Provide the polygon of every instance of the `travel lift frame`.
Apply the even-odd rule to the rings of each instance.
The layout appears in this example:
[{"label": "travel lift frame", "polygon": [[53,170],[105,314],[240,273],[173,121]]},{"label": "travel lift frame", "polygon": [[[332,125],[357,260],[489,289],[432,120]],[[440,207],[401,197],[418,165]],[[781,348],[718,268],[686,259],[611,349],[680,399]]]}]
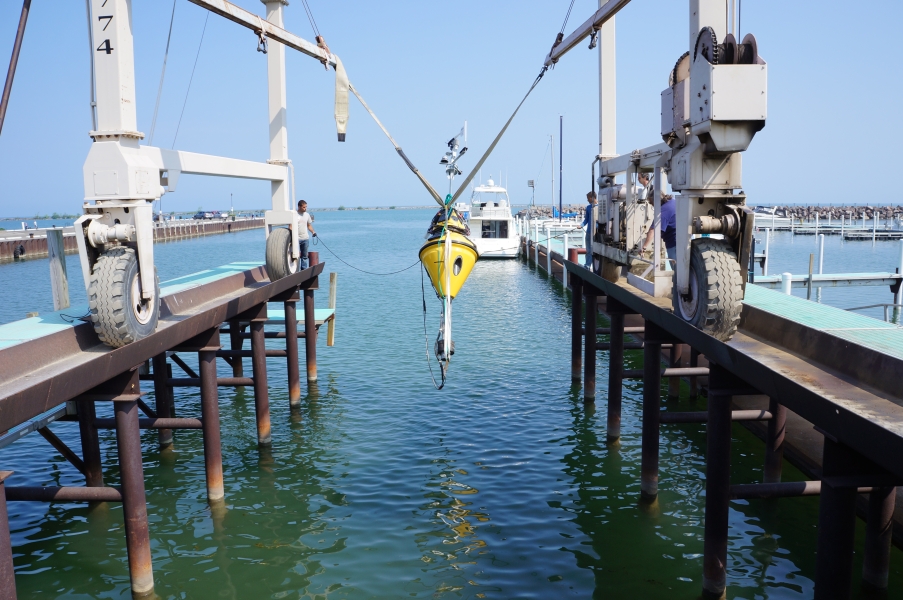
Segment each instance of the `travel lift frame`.
[{"label": "travel lift frame", "polygon": [[[89,133],[94,140],[83,168],[85,194],[84,213],[76,222],[79,257],[95,329],[103,342],[116,348],[151,334],[156,328],[160,310],[160,293],[154,265],[152,206],[165,192],[174,192],[181,174],[218,176],[271,181],[272,209],[265,212],[267,272],[275,280],[297,271],[299,263],[299,218],[292,205],[287,144],[285,48],[290,47],[329,65],[336,66],[335,55],[282,29],[284,0],[264,0],[267,21],[224,0],[189,0],[197,5],[256,32],[258,36],[258,49],[267,53],[269,132],[269,160],[265,163],[138,145],[144,136],[137,127],[131,0],[91,0],[91,11],[94,85],[96,89],[96,130]],[[267,39],[279,42],[267,48]]]},{"label": "travel lift frame", "polygon": [[[742,166],[740,152],[747,149],[755,133],[763,128],[767,114],[767,65],[758,55],[755,38],[747,34],[739,45],[737,0],[704,0],[689,0],[689,52],[680,57],[671,72],[668,88],[661,93],[661,133],[665,142],[618,156],[616,150],[615,14],[630,0],[600,0],[599,10],[551,51],[545,62],[549,66],[588,36],[599,48],[600,150],[593,163],[593,185],[599,184],[599,203],[593,220],[593,270],[614,281],[626,267],[629,283],[655,297],[671,295],[676,315],[723,341],[733,336],[739,320],[752,241],[753,217],[742,191]],[[647,199],[639,198],[632,181],[639,172],[652,173],[654,214],[659,216],[668,178],[675,193],[677,254],[673,272],[664,270],[660,228],[655,228],[652,260],[640,257],[639,249],[652,222]],[[614,185],[614,177],[626,173],[627,185]],[[600,163],[598,180],[595,175],[595,162]]]}]

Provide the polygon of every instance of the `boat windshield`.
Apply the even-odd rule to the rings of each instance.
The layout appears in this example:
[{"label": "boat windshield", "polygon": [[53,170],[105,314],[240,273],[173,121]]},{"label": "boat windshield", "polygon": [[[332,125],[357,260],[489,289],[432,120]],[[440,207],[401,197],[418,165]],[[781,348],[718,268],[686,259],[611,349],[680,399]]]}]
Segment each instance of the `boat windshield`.
[{"label": "boat windshield", "polygon": [[509,198],[507,192],[504,188],[496,186],[490,184],[478,186],[474,189],[471,199],[471,203],[475,206],[488,208],[495,207],[509,207]]}]

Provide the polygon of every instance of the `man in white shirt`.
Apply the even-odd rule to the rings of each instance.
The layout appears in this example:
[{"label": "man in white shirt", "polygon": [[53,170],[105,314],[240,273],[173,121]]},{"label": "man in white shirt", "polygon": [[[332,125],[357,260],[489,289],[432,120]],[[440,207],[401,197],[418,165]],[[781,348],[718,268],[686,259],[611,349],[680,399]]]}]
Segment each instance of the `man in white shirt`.
[{"label": "man in white shirt", "polygon": [[311,233],[314,237],[318,236],[312,226],[312,216],[307,211],[307,202],[299,199],[297,212],[300,214],[299,225],[299,247],[300,260],[299,271],[308,268],[308,249]]},{"label": "man in white shirt", "polygon": [[640,172],[637,177],[639,184],[636,191],[638,200],[652,200],[652,187],[650,184],[650,178],[648,173]]}]

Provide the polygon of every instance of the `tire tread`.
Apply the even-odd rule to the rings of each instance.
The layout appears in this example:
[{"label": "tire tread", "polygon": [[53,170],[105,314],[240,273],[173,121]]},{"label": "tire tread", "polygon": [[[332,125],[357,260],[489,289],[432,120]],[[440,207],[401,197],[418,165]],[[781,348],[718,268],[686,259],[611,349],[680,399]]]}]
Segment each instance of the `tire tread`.
[{"label": "tire tread", "polygon": [[[126,273],[131,262],[138,259],[133,248],[118,246],[108,250],[100,256],[94,266],[90,277],[88,291],[89,308],[94,329],[101,341],[111,347],[119,348],[137,340],[136,332],[130,331],[127,321],[127,292]],[[159,289],[157,289],[156,298],[157,305],[156,310],[159,315],[160,300]]]}]

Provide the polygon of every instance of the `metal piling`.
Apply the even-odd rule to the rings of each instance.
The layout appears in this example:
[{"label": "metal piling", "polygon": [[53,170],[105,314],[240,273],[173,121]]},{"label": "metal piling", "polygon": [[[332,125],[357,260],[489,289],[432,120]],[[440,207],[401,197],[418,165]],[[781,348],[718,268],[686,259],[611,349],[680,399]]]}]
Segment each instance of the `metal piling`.
[{"label": "metal piling", "polygon": [[218,396],[218,392],[216,372],[216,354],[218,346],[202,349],[199,353],[199,365],[201,384],[201,402],[203,447],[205,463],[207,495],[209,501],[216,501],[224,499],[224,489]]},{"label": "metal piling", "polygon": [[7,506],[4,482],[12,473],[11,471],[0,471],[0,600],[16,600],[17,596],[16,591],[14,567]]},{"label": "metal piling", "polygon": [[[595,335],[584,335],[584,342],[585,355],[584,366],[584,403],[591,404],[595,402],[596,389],[596,340]],[[587,286],[585,290],[586,301],[585,312],[585,330],[591,332],[596,330],[596,319],[598,308],[596,290],[591,286]]]},{"label": "metal piling", "polygon": [[732,427],[731,412],[731,395],[725,391],[731,387],[730,381],[734,377],[713,363],[710,367],[710,386],[708,400],[707,438],[706,449],[706,487],[703,564],[703,598],[724,599],[726,587],[726,572],[729,520],[731,432]]},{"label": "metal piling", "polygon": [[264,326],[266,319],[266,304],[262,304],[261,315],[251,320],[250,328],[251,332],[252,363],[258,446],[269,446],[271,442],[271,432],[265,348]]},{"label": "metal piling", "polygon": [[582,332],[583,308],[583,290],[582,279],[575,277],[571,277],[572,304],[571,343],[571,381],[580,382],[582,373],[582,352],[583,336]]},{"label": "metal piling", "polygon": [[[661,386],[661,342],[657,340],[651,340],[647,336],[644,340],[644,369],[643,392],[642,425],[641,480],[641,498],[645,501],[651,501],[656,499],[658,491],[659,465],[660,404]],[[646,321],[647,333],[651,327],[651,323]]]},{"label": "metal piling", "polygon": [[133,595],[144,596],[153,592],[154,585],[143,471],[137,401],[132,400],[114,402],[117,445],[121,474],[123,511],[131,587]]},{"label": "metal piling", "polygon": [[297,302],[294,298],[284,301],[286,344],[287,370],[289,395],[289,402],[290,406],[295,407],[300,406],[301,397],[299,360],[298,339],[297,335],[289,335],[297,330]]}]

